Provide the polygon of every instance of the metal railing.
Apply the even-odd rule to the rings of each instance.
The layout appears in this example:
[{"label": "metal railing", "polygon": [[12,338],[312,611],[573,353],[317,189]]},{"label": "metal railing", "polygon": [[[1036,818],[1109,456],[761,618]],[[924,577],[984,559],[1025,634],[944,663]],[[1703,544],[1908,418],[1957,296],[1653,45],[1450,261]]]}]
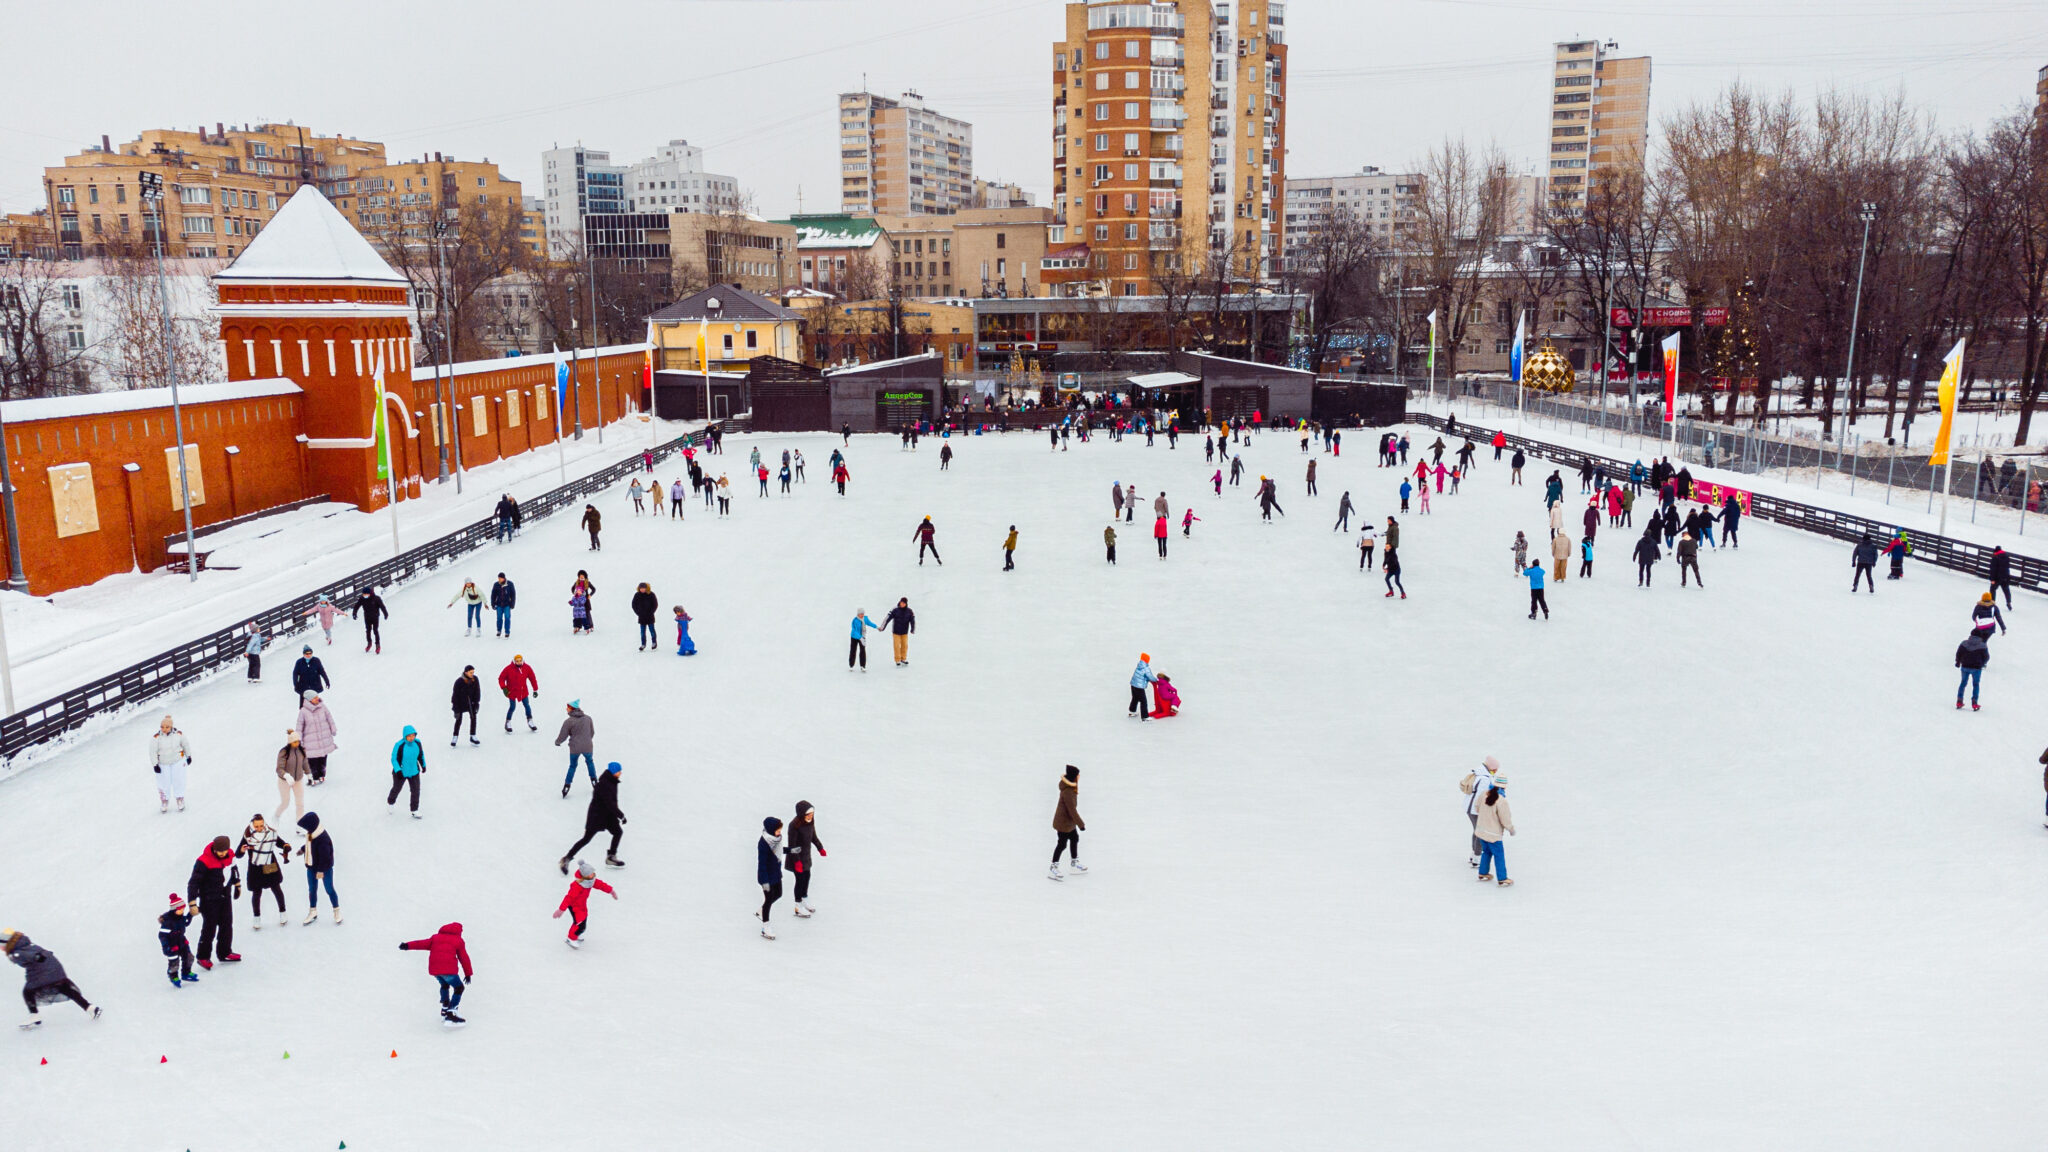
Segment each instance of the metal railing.
[{"label": "metal railing", "polygon": [[[23,751],[59,740],[92,719],[134,707],[176,691],[241,660],[246,642],[245,626],[252,621],[272,640],[306,629],[310,611],[324,597],[343,609],[365,588],[399,585],[486,545],[496,538],[495,519],[488,517],[284,603],[244,616],[239,623],[177,646],[116,672],[96,679],[0,720],[0,763],[9,768]],[[643,449],[628,458],[520,504],[521,523],[546,518],[644,468]],[[698,430],[650,449],[657,460],[705,442],[705,433]]]},{"label": "metal railing", "polygon": [[[1972,502],[1964,515],[1974,524],[1979,503],[2019,512],[2018,533],[2024,534],[2028,514],[2043,511],[2043,496],[2032,463],[2037,453],[1989,442],[1990,437],[1956,435],[1954,468],[1930,465],[1928,451],[1857,438],[1825,440],[1682,416],[1667,426],[1656,407],[1602,407],[1575,396],[1563,397],[1532,391],[1519,400],[1525,420],[1580,426],[1591,436],[1644,439],[1644,450],[1693,464],[1753,475],[1783,471],[1789,479],[1811,479],[1817,488],[1826,472],[1847,476],[1852,496],[1858,483],[1883,488],[1886,503],[1918,497],[1930,512],[1948,484],[1948,498]],[[1457,401],[1485,403],[1503,414],[1518,408],[1514,384],[1461,379],[1455,383]],[[1421,390],[1410,378],[1411,395]],[[1811,477],[1793,477],[1811,469]]]},{"label": "metal railing", "polygon": [[[1881,546],[1902,529],[1910,535],[1913,558],[1948,569],[1988,579],[1992,548],[1914,529],[1898,523],[1871,518],[1752,491],[1748,515],[1854,544],[1866,535]],[[1505,448],[1576,470],[1588,463],[1625,483],[1632,463],[1505,432]],[[2048,594],[2048,561],[2009,552],[2013,586]],[[1498,430],[1458,419],[1453,429],[1445,417],[1410,411],[1406,420],[1472,439],[1477,445],[1489,445]]]}]

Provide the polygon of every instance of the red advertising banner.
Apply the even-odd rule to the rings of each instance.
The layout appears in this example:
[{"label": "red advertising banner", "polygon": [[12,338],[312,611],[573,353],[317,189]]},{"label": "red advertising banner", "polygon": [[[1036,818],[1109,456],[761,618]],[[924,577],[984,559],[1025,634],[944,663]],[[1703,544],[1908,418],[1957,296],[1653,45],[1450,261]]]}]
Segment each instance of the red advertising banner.
[{"label": "red advertising banner", "polygon": [[1692,486],[1693,499],[1716,509],[1724,505],[1727,497],[1734,496],[1740,508],[1745,515],[1750,514],[1751,495],[1749,491],[1715,483],[1695,479]]},{"label": "red advertising banner", "polygon": [[[1645,327],[1690,327],[1693,322],[1693,310],[1686,308],[1654,308],[1639,310],[1624,308],[1612,308],[1610,318],[1612,325],[1619,328],[1636,328],[1638,315]],[[1700,310],[1702,322],[1707,326],[1725,326],[1728,321],[1728,310],[1723,307],[1708,307]]]}]

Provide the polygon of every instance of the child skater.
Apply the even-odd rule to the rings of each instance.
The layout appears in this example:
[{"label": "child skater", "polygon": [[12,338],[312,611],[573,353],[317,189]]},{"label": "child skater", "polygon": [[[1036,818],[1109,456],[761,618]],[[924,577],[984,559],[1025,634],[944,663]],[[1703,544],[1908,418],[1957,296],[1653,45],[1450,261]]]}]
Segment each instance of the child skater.
[{"label": "child skater", "polygon": [[573,881],[553,916],[557,920],[567,911],[573,913],[572,923],[564,942],[573,949],[579,949],[589,918],[588,905],[593,889],[604,892],[617,901],[617,894],[609,884],[597,878],[594,868],[585,862],[578,860]]}]

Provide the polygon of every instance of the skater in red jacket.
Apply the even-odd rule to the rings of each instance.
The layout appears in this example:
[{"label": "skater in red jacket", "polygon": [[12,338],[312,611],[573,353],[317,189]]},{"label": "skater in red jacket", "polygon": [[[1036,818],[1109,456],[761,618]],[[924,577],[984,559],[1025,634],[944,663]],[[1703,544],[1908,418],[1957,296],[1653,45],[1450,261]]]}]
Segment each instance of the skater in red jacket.
[{"label": "skater in red jacket", "polygon": [[1161,673],[1152,685],[1156,706],[1150,714],[1153,719],[1170,717],[1177,715],[1181,699],[1168,677]]},{"label": "skater in red jacket", "polygon": [[580,860],[576,863],[575,878],[553,916],[558,920],[565,911],[573,913],[573,921],[564,943],[578,949],[589,918],[588,905],[593,889],[606,893],[616,900],[618,895],[611,886],[597,877],[593,867]]},{"label": "skater in red jacket", "polygon": [[399,950],[425,950],[429,952],[429,974],[438,981],[443,1022],[452,1027],[466,1023],[456,1014],[466,986],[473,978],[473,967],[462,936],[462,923],[454,922],[442,926],[434,935],[426,939],[400,943]]}]

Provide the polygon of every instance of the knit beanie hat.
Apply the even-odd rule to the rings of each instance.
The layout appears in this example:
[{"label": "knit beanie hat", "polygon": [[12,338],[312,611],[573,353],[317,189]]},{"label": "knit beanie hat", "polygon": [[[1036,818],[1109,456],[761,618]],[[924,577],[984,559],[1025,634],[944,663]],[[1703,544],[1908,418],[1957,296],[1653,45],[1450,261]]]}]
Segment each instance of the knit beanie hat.
[{"label": "knit beanie hat", "polygon": [[210,847],[212,851],[217,853],[229,851],[231,847],[231,843],[229,839],[226,835],[220,835],[215,837],[211,843]]},{"label": "knit beanie hat", "polygon": [[779,818],[772,816],[764,817],[763,826],[764,832],[773,833],[782,826],[782,822]]},{"label": "knit beanie hat", "polygon": [[608,762],[605,772],[608,775],[621,773],[622,769],[622,765],[618,762]]},{"label": "knit beanie hat", "polygon": [[1069,781],[1078,781],[1078,766],[1076,766],[1070,764],[1065,766],[1065,778]]},{"label": "knit beanie hat", "polygon": [[173,910],[179,909],[185,905],[185,899],[178,894],[174,892],[169,895],[169,907]]},{"label": "knit beanie hat", "polygon": [[1490,774],[1497,774],[1499,770],[1499,763],[1496,757],[1490,756],[1486,756],[1483,761],[1484,766]]},{"label": "knit beanie hat", "polygon": [[579,859],[576,865],[575,874],[579,882],[588,887],[587,879],[594,879],[596,874],[594,868],[586,862]]}]

